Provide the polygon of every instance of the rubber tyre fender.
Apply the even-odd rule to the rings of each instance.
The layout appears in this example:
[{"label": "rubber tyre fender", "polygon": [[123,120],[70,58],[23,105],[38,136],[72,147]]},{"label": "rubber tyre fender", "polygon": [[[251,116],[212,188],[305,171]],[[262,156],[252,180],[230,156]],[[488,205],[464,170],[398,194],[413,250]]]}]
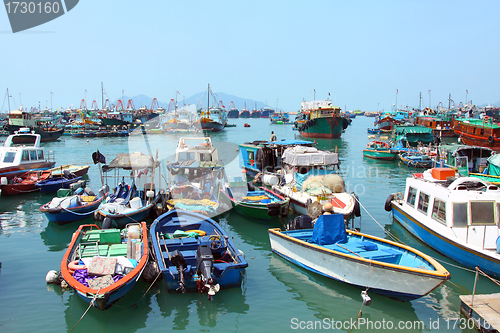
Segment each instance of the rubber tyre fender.
[{"label": "rubber tyre fender", "polygon": [[392,206],[391,203],[394,199],[394,194],[390,194],[392,195],[389,195],[385,203],[384,209],[389,212],[392,210]]},{"label": "rubber tyre fender", "polygon": [[488,139],[487,139],[490,144],[493,144],[494,140],[493,136],[489,136]]},{"label": "rubber tyre fender", "polygon": [[354,213],[355,218],[356,217],[360,217],[361,215],[360,204],[358,200],[358,197],[356,196],[355,195],[354,211],[353,209]]}]

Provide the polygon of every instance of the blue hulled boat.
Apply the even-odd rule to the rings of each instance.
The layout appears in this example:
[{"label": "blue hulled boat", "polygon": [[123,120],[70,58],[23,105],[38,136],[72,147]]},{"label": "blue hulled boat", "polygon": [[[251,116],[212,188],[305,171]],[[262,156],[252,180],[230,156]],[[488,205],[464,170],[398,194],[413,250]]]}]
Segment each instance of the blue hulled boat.
[{"label": "blue hulled boat", "polygon": [[154,255],[162,272],[168,291],[175,291],[179,292],[194,291],[207,292],[210,300],[220,289],[239,286],[243,279],[245,269],[248,265],[245,259],[225,232],[215,221],[201,214],[174,209],[158,217],[151,226],[150,232]]}]

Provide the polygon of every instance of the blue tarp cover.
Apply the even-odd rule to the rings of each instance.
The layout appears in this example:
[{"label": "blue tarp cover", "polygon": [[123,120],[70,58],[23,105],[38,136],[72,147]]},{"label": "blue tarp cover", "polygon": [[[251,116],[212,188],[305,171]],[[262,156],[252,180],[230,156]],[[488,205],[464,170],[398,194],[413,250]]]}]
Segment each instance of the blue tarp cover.
[{"label": "blue tarp cover", "polygon": [[322,215],[319,217],[314,225],[312,238],[310,242],[320,245],[329,245],[337,243],[345,243],[347,240],[347,234],[345,229],[345,225],[344,218],[342,214],[332,214],[328,215]]}]

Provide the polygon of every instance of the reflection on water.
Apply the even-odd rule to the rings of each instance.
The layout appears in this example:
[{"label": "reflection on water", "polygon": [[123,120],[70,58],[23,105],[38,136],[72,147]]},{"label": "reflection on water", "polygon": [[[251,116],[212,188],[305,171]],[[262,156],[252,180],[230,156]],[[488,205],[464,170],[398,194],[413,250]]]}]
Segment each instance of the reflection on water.
[{"label": "reflection on water", "polygon": [[92,307],[78,324],[78,322],[87,309],[89,304],[82,299],[73,291],[68,291],[63,294],[69,294],[68,298],[64,304],[65,308],[64,313],[67,331],[71,331],[76,324],[77,325],[73,332],[82,332],[86,333],[91,332],[134,332],[141,328],[146,327],[146,321],[151,310],[151,301],[154,294],[150,291],[141,299],[149,286],[142,279],[133,289],[110,308],[104,311]]},{"label": "reflection on water", "polygon": [[[273,253],[270,260],[269,271],[275,278],[286,286],[288,292],[294,295],[293,298],[306,303],[308,308],[313,310],[317,319],[332,318],[343,321],[350,320],[356,318],[362,306],[361,289],[322,276],[308,271],[292,264]],[[362,316],[373,321],[378,320],[395,321],[400,319],[393,314],[404,311],[407,319],[412,321],[417,319],[410,302],[402,302],[394,300],[375,294],[369,294],[372,299],[372,305],[363,307]],[[325,307],[325,304],[332,304],[335,308]]]},{"label": "reflection on water", "polygon": [[52,223],[47,222],[47,226],[40,234],[41,238],[43,241],[44,245],[46,245],[49,251],[53,251],[57,252],[66,250],[69,243],[70,243],[72,234],[77,230],[80,224],[91,223],[95,222],[90,218],[74,223],[70,223],[65,225],[59,225]]},{"label": "reflection on water", "polygon": [[0,234],[9,234],[15,232],[37,232],[45,221],[43,215],[39,213],[38,209],[46,200],[49,201],[51,197],[44,195],[39,192],[35,192],[22,195],[14,196],[2,196],[0,202]]},{"label": "reflection on water", "polygon": [[[177,330],[186,330],[194,331],[194,327],[202,327],[212,328],[216,327],[219,321],[223,320],[226,325],[232,326],[230,318],[232,318],[239,314],[246,314],[249,310],[249,306],[246,301],[244,288],[235,287],[222,290],[214,296],[213,301],[209,301],[206,294],[194,292],[184,294],[163,292],[156,294],[156,299],[162,316],[172,321],[172,329]],[[160,283],[162,290],[166,290],[164,283]],[[234,322],[237,323],[237,318]]]}]

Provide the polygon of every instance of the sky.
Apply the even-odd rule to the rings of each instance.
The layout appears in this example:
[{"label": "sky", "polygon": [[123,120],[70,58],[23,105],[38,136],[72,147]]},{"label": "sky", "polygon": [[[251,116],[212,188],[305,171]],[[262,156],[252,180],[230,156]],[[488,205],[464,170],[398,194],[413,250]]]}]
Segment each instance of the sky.
[{"label": "sky", "polygon": [[493,104],[500,101],[500,35],[500,1],[333,1],[297,0],[237,1],[133,1],[129,0],[113,1],[80,0],[75,8],[54,20],[22,32],[12,33],[6,11],[0,9],[0,111],[7,111],[7,88],[10,94],[11,109],[18,108],[20,103],[25,107],[78,107],[84,98],[90,108],[93,99],[101,106],[101,81],[111,102],[124,94],[128,96],[143,94],[164,102],[205,91],[208,83],[213,91],[261,101],[284,111],[299,111],[301,101],[328,98],[343,109],[368,111],[389,110],[397,103],[398,108],[419,107],[421,93],[422,107],[436,107],[440,101],[447,108],[449,93],[455,105],[469,101],[476,105]]}]

